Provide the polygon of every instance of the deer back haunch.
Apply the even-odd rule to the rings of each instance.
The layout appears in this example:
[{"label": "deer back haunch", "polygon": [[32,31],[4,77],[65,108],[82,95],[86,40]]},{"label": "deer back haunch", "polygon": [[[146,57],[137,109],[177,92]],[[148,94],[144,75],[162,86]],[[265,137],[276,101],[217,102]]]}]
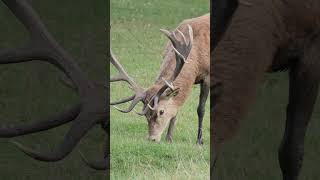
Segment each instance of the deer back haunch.
[{"label": "deer back haunch", "polygon": [[131,101],[131,105],[126,110],[122,110],[116,107],[119,111],[126,113],[130,112],[139,101],[144,104],[143,112],[137,114],[144,115],[148,119],[149,135],[149,139],[153,141],[160,141],[164,129],[169,125],[166,138],[170,143],[172,140],[172,135],[178,111],[185,102],[191,91],[193,84],[200,84],[201,89],[198,108],[197,110],[198,116],[198,134],[197,143],[202,144],[202,123],[205,111],[205,104],[209,91],[209,70],[210,61],[209,56],[210,34],[209,30],[210,15],[208,14],[202,16],[184,21],[173,31],[161,30],[170,40],[166,46],[163,62],[159,73],[154,85],[146,89],[139,87],[125,71],[117,59],[113,56],[111,63],[118,69],[120,74],[110,80],[117,81],[122,80],[127,81],[136,93],[132,96],[110,104],[115,105],[125,103]]},{"label": "deer back haunch", "polygon": [[215,155],[219,153],[222,143],[229,139],[234,135],[240,124],[240,121],[246,117],[250,106],[254,100],[257,89],[261,83],[265,74],[271,72],[288,69],[290,77],[289,96],[289,101],[287,109],[287,115],[286,126],[282,143],[279,150],[279,160],[284,180],[297,180],[302,163],[304,147],[304,139],[308,123],[310,119],[315,101],[317,96],[319,80],[320,76],[319,72],[320,42],[320,2],[315,0],[308,0],[303,2],[295,0],[290,1],[270,1],[258,0],[249,3],[251,5],[244,5],[240,4],[233,17],[228,28],[213,52],[213,57],[211,75],[211,82],[214,99],[213,100],[215,104],[211,114],[214,121],[213,128],[211,135]]}]

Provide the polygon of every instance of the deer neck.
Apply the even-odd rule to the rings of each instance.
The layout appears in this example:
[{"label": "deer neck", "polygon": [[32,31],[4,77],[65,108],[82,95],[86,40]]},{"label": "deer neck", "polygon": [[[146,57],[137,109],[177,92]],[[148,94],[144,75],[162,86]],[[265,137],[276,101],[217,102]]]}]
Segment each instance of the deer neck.
[{"label": "deer neck", "polygon": [[163,85],[165,85],[164,81],[162,80],[163,78],[167,80],[169,80],[173,73],[175,67],[175,63],[174,58],[175,56],[173,52],[171,52],[167,49],[165,50],[169,51],[164,55],[165,60],[164,60],[159,73],[153,86],[149,87],[147,91],[146,100],[144,101],[149,102],[154,95],[158,92]]},{"label": "deer neck", "polygon": [[196,80],[197,74],[196,66],[194,66],[190,64],[185,64],[185,65],[182,69],[180,74],[178,76],[173,83],[173,85],[175,88],[179,88],[179,92],[175,97],[174,95],[173,100],[178,107],[181,107],[185,102],[191,93],[192,87]]}]

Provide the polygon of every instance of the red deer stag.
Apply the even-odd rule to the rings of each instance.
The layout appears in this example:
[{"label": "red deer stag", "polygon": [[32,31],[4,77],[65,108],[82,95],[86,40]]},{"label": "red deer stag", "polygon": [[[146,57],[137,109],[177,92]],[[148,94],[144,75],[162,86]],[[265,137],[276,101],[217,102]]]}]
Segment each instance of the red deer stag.
[{"label": "red deer stag", "polygon": [[[30,36],[30,41],[23,47],[11,49],[0,49],[0,64],[6,64],[26,62],[37,60],[49,63],[53,65],[64,73],[67,77],[71,79],[72,83],[80,97],[80,102],[64,112],[45,119],[26,124],[14,125],[0,125],[0,137],[6,138],[15,137],[38,132],[54,128],[73,121],[72,126],[58,147],[54,151],[46,153],[40,153],[26,147],[19,143],[15,142],[15,145],[26,154],[37,160],[50,162],[54,161],[58,161],[64,158],[70,153],[85,134],[95,125],[100,125],[107,135],[108,130],[107,113],[107,86],[89,80],[73,58],[58,44],[42,22],[37,14],[27,0],[1,0],[11,11],[16,17],[26,28],[29,32]],[[106,137],[104,148],[104,160],[97,162],[89,162],[84,159],[87,164],[93,168],[100,170],[107,170],[108,149],[107,144],[108,139]]]},{"label": "red deer stag", "polygon": [[198,115],[198,130],[197,143],[202,145],[202,123],[205,111],[205,105],[209,92],[209,88],[210,60],[209,55],[210,47],[210,15],[208,14],[199,17],[183,21],[177,29],[171,32],[165,30],[161,30],[170,40],[166,47],[163,61],[160,72],[153,86],[147,89],[140,87],[125,71],[117,59],[112,55],[111,61],[120,73],[117,77],[111,78],[111,82],[118,81],[125,81],[129,83],[131,87],[136,93],[132,96],[116,102],[112,102],[111,105],[117,105],[131,101],[131,105],[126,110],[122,110],[116,107],[120,112],[127,113],[133,110],[136,105],[141,101],[144,105],[143,111],[137,114],[146,116],[148,122],[149,136],[150,140],[159,142],[162,134],[168,123],[169,125],[166,138],[168,142],[172,142],[172,135],[178,111],[185,102],[191,91],[193,84],[200,84],[200,98],[197,111]]},{"label": "red deer stag", "polygon": [[319,70],[320,66],[319,60],[320,54],[320,1],[316,0],[308,0],[304,1],[294,0],[289,1],[283,0],[276,1],[260,0],[255,0],[246,5],[240,4],[234,13],[229,25],[220,41],[213,52],[212,57],[211,85],[214,105],[212,110],[213,126],[213,132],[211,132],[213,154],[213,158],[219,153],[222,144],[233,136],[238,128],[241,122],[246,116],[250,106],[254,100],[256,92],[264,77],[267,72],[274,72],[278,71],[289,70],[289,100],[286,113],[286,122],[283,139],[279,149],[279,161],[282,172],[283,180],[297,180],[302,165],[304,150],[304,141],[309,121],[310,121],[318,93],[320,76]]}]

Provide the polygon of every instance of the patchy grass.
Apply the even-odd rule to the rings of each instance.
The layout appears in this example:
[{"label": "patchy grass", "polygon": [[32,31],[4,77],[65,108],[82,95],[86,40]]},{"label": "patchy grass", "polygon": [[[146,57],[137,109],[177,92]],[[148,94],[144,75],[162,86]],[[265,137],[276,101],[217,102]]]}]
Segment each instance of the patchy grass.
[{"label": "patchy grass", "polygon": [[[105,29],[107,21],[107,1],[101,0],[93,1],[81,0],[77,1],[65,0],[51,0],[45,1],[33,0],[32,3],[49,29],[61,45],[72,54],[83,70],[88,74],[90,78],[106,82],[107,77],[106,68],[107,35]],[[46,64],[42,62],[31,62],[29,63],[23,63],[7,65],[0,65],[0,123],[3,124],[23,123],[46,117],[62,111],[67,107],[78,102],[78,97],[73,91],[63,86],[59,80],[61,73],[51,65]],[[100,127],[91,131],[83,140],[70,156],[60,162],[54,163],[45,163],[33,160],[19,151],[10,144],[8,139],[0,139],[0,169],[1,179],[12,180],[27,180],[32,179],[55,180],[59,179],[64,180],[98,180],[106,178],[103,172],[97,172],[86,167],[80,158],[78,151],[80,148],[91,158],[98,158],[102,156],[102,150],[101,146],[103,139]],[[0,1],[0,48],[21,46],[26,41],[28,37],[24,28],[10,12],[4,4]],[[52,130],[14,139],[34,148],[43,151],[49,151],[55,147],[63,138],[69,128],[69,124]]]},{"label": "patchy grass", "polygon": [[[200,147],[196,145],[197,128],[197,117],[196,110],[198,102],[199,90],[199,86],[194,86],[191,96],[180,111],[173,139],[173,144],[169,144],[162,140],[160,144],[152,143],[147,141],[147,124],[146,119],[135,114],[136,113],[123,114],[112,108],[111,113],[111,179],[209,179],[209,173],[209,102],[207,106],[207,112],[204,121],[204,146]],[[131,76],[141,85],[145,87],[151,86],[154,81],[159,70],[162,59],[162,53],[167,40],[159,31],[160,28],[174,29],[182,20],[189,18],[199,16],[209,12],[209,1],[205,0],[194,1],[190,0],[163,1],[149,0],[142,0],[138,1],[128,0],[111,0],[111,46],[113,51]],[[111,89],[111,99],[115,100],[130,94],[131,92],[126,84],[123,83],[119,84],[112,84]],[[111,67],[111,74],[115,74],[115,69]]]}]

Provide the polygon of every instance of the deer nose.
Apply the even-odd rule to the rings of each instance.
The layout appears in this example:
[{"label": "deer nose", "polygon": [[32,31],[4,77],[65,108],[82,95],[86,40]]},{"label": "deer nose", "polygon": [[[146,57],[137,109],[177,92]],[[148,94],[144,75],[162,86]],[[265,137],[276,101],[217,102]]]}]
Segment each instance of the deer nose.
[{"label": "deer nose", "polygon": [[153,142],[158,142],[158,141],[157,137],[153,136],[151,136],[150,135],[149,140]]}]

